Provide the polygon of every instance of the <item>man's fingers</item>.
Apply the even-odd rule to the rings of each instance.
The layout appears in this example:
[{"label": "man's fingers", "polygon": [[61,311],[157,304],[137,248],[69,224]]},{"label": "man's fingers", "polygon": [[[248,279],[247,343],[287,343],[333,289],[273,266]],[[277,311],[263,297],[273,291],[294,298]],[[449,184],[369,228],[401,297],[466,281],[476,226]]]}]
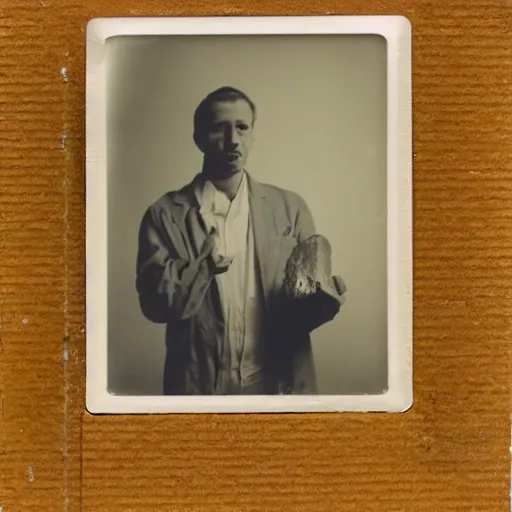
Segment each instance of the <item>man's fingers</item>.
[{"label": "man's fingers", "polygon": [[216,267],[221,268],[228,268],[232,262],[233,261],[232,258],[227,257],[223,257],[221,256],[218,261],[215,262]]},{"label": "man's fingers", "polygon": [[224,257],[220,257],[218,260],[213,262],[214,266],[214,273],[216,274],[220,274],[226,272],[233,261],[232,258]]},{"label": "man's fingers", "polygon": [[347,289],[345,283],[341,277],[339,276],[333,276],[332,278],[335,288],[339,295],[343,295],[346,291]]}]

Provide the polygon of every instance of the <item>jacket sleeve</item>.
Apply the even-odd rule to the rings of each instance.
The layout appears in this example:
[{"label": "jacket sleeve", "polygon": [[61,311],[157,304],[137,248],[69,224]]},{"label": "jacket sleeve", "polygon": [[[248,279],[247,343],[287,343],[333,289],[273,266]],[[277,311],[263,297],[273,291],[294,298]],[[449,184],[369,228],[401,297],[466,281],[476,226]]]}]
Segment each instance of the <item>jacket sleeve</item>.
[{"label": "jacket sleeve", "polygon": [[207,259],[203,257],[190,261],[180,258],[177,248],[179,244],[183,245],[182,236],[175,222],[170,222],[164,235],[161,227],[156,220],[153,212],[150,208],[145,214],[141,222],[139,233],[136,275],[136,287],[142,312],[147,319],[156,323],[165,323],[170,321],[186,319],[196,314],[201,306],[208,287],[213,277],[209,269]]}]

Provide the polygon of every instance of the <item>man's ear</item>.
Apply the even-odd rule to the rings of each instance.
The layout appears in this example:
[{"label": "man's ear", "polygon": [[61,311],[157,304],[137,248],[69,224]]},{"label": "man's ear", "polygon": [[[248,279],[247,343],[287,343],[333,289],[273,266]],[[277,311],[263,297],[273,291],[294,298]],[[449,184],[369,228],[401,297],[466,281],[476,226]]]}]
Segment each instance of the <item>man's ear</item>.
[{"label": "man's ear", "polygon": [[194,141],[199,150],[204,153],[204,146],[200,136],[199,135],[196,131],[194,131],[193,136]]}]

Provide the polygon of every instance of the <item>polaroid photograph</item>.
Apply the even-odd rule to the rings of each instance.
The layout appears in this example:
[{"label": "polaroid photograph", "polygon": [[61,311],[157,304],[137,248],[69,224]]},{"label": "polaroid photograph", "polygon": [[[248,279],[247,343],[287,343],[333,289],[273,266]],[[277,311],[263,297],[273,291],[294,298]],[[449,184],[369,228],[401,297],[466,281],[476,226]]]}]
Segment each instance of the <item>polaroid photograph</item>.
[{"label": "polaroid photograph", "polygon": [[91,20],[86,30],[86,408],[92,414],[180,413],[403,412],[412,406],[412,158],[411,25],[401,16],[134,18],[102,18]]}]

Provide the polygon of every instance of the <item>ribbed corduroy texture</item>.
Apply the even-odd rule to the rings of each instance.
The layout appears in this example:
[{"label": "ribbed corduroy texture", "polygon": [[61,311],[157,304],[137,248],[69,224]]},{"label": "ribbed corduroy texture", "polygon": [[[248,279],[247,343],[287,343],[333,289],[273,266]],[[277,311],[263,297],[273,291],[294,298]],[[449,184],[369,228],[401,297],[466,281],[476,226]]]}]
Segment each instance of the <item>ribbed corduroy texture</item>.
[{"label": "ribbed corduroy texture", "polygon": [[[510,506],[510,459],[512,272],[512,168],[511,164],[512,90],[512,3],[505,0],[361,2],[220,1],[209,7],[200,1],[3,0],[0,4],[0,509],[4,512],[52,511],[352,511],[406,512],[449,511],[508,511]],[[84,413],[85,342],[84,317],[84,27],[91,17],[122,15],[323,14],[404,14],[412,21],[414,53],[415,235],[415,406],[404,415],[172,416],[92,417]]]}]

